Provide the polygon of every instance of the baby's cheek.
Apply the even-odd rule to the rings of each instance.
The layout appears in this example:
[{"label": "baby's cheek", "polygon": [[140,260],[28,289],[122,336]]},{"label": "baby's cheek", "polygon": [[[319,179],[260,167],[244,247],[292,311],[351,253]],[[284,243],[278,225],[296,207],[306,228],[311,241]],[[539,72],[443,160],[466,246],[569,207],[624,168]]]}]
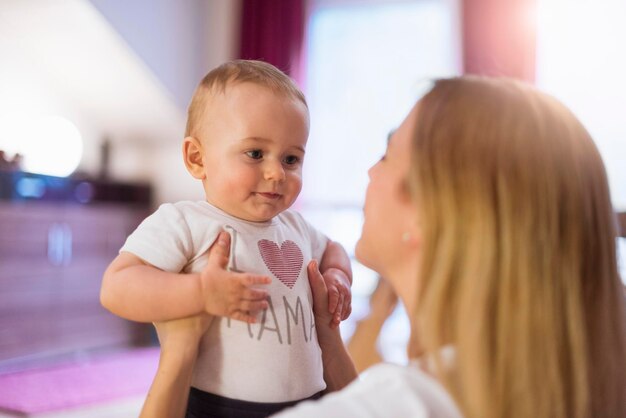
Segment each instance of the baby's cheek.
[{"label": "baby's cheek", "polygon": [[302,180],[301,175],[295,174],[297,173],[293,173],[288,177],[289,185],[289,190],[291,199],[291,203],[293,203],[299,195],[302,189]]},{"label": "baby's cheek", "polygon": [[256,180],[254,175],[244,168],[239,170],[233,171],[226,181],[222,182],[221,187],[224,193],[239,195],[243,194],[247,195],[250,191],[254,191],[254,187],[256,186]]}]

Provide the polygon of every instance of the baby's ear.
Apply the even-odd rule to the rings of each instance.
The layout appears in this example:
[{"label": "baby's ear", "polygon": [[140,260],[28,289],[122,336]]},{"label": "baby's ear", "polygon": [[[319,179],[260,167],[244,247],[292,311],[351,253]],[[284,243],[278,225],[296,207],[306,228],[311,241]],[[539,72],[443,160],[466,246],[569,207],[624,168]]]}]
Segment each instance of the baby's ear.
[{"label": "baby's ear", "polygon": [[201,142],[197,138],[189,136],[189,137],[184,138],[183,145],[183,157],[185,165],[188,171],[194,178],[202,180],[206,178],[206,175],[204,170],[203,151]]}]

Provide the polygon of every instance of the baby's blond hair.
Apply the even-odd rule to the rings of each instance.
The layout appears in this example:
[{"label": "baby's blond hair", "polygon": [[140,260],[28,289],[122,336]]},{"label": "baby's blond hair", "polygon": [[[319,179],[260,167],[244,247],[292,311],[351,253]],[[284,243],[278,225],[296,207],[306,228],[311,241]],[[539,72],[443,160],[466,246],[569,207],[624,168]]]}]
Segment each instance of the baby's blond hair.
[{"label": "baby's blond hair", "polygon": [[195,91],[189,107],[185,136],[198,136],[198,128],[201,122],[209,94],[218,91],[225,92],[227,86],[237,83],[250,82],[267,88],[276,94],[301,101],[308,108],[304,95],[292,79],[276,67],[266,62],[253,60],[234,60],[225,63],[211,70],[202,80]]}]

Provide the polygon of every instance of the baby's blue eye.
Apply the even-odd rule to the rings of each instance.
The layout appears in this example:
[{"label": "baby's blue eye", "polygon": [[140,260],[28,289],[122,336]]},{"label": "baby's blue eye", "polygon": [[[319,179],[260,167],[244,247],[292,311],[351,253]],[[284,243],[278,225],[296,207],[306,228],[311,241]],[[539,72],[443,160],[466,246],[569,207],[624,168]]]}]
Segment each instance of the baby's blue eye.
[{"label": "baby's blue eye", "polygon": [[256,160],[259,159],[263,158],[263,154],[261,150],[250,150],[252,151],[247,151],[245,154],[249,157]]},{"label": "baby's blue eye", "polygon": [[285,157],[284,162],[288,165],[292,165],[297,164],[300,160],[300,158],[294,155],[290,155],[290,156]]}]

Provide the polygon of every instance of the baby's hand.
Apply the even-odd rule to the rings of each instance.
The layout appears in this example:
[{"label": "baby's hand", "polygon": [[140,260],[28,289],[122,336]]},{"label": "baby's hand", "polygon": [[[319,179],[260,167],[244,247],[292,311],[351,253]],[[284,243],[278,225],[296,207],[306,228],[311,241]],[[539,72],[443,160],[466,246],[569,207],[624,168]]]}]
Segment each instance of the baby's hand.
[{"label": "baby's hand", "polygon": [[208,253],[209,259],[207,265],[201,273],[202,295],[205,305],[205,312],[217,316],[228,317],[250,323],[256,322],[256,314],[269,306],[267,300],[268,294],[267,290],[255,288],[252,286],[272,283],[269,277],[244,273],[232,272],[227,270],[229,255],[230,235],[222,231]]},{"label": "baby's hand", "polygon": [[347,319],[351,312],[351,284],[349,278],[342,270],[335,268],[328,268],[322,275],[328,291],[329,302],[328,305],[329,313],[333,314],[330,326],[334,328],[338,326],[341,321]]}]

